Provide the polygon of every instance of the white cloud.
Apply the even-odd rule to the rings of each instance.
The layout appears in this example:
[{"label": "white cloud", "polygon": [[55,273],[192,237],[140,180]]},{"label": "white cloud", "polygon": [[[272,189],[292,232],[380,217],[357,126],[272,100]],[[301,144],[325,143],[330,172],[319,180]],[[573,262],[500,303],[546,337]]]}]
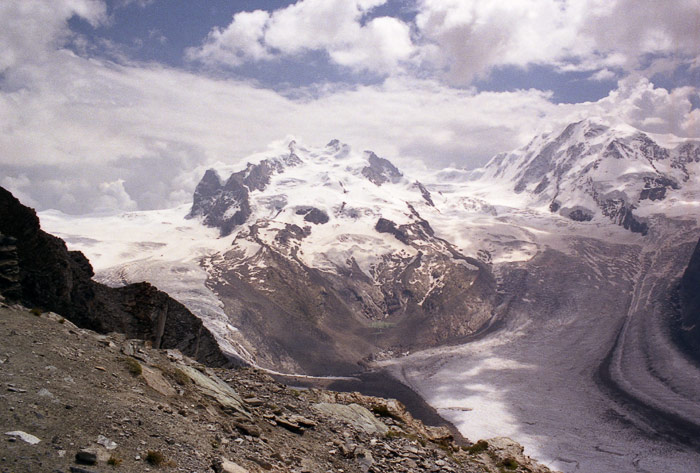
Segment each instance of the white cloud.
[{"label": "white cloud", "polygon": [[416,20],[426,60],[439,68],[446,69],[450,80],[457,83],[469,83],[474,77],[486,74],[495,66],[526,66],[530,64],[552,65],[562,70],[580,70],[593,71],[608,68],[624,68],[629,71],[639,69],[650,55],[673,56],[677,62],[698,59],[700,39],[700,5],[697,0],[682,0],[671,2],[660,2],[653,0],[511,0],[507,2],[486,2],[478,0],[420,0],[419,13]]},{"label": "white cloud", "polygon": [[397,70],[401,61],[408,61],[414,50],[410,38],[410,31],[408,25],[396,19],[388,17],[381,17],[370,20],[359,32],[357,39],[347,44],[330,50],[330,57],[337,63],[354,69],[388,73]]},{"label": "white cloud", "polygon": [[99,184],[99,193],[94,205],[95,211],[108,211],[116,209],[131,210],[137,209],[137,205],[126,191],[124,187],[124,179],[118,179],[110,182],[104,182]]},{"label": "white cloud", "polygon": [[652,0],[510,0],[506,2],[475,0],[416,0],[416,16],[411,25],[391,16],[362,21],[372,8],[384,4],[387,0],[302,0],[292,5],[272,12],[259,11],[237,14],[226,28],[212,30],[201,46],[189,50],[188,57],[210,65],[238,66],[247,61],[257,61],[298,54],[311,50],[326,51],[335,64],[386,75],[406,72],[401,65],[416,65],[433,69],[434,76],[456,84],[469,84],[474,78],[486,76],[494,67],[505,66],[525,67],[532,64],[551,66],[561,71],[583,71],[598,72],[594,80],[610,79],[612,70],[634,71],[648,67],[649,58],[654,57],[670,67],[699,60],[700,54],[700,6],[697,0],[678,0],[671,2]]},{"label": "white cloud", "polygon": [[387,0],[302,0],[288,7],[269,13],[265,11],[244,12],[234,15],[232,22],[224,29],[214,28],[200,47],[187,49],[187,59],[200,61],[209,65],[220,65],[237,66],[247,61],[267,60],[286,55],[296,55],[311,51],[326,51],[334,63],[354,69],[386,74],[397,70],[401,61],[407,61],[414,52],[409,26],[396,18],[386,17],[374,18],[362,24],[363,16],[374,7],[384,4]]},{"label": "white cloud", "polygon": [[646,78],[633,76],[620,81],[617,89],[611,92],[609,96],[597,102],[590,112],[597,115],[606,115],[645,131],[652,133],[669,133],[683,137],[700,137],[700,109],[693,109],[691,96],[700,101],[700,92],[697,88],[689,87],[680,87],[669,91],[663,88],[657,88]]},{"label": "white cloud", "polygon": [[614,71],[604,68],[597,71],[591,75],[590,79],[597,81],[604,81],[613,79],[618,75]]},{"label": "white cloud", "polygon": [[251,12],[241,12],[234,15],[232,23],[226,29],[215,28],[211,31],[203,45],[199,48],[191,48],[187,50],[186,55],[190,60],[198,60],[211,65],[222,63],[233,66],[239,65],[247,61],[256,61],[273,57],[262,43],[266,24],[271,19],[267,12],[260,10]]},{"label": "white cloud", "polygon": [[41,0],[25,0],[19,1],[5,0],[0,3],[0,19],[2,26],[0,30],[0,73],[20,63],[34,62],[42,60],[53,48],[61,46],[71,35],[66,21],[74,16],[78,16],[92,24],[96,25],[106,20],[106,7],[104,3],[98,0],[55,0],[48,2]]}]

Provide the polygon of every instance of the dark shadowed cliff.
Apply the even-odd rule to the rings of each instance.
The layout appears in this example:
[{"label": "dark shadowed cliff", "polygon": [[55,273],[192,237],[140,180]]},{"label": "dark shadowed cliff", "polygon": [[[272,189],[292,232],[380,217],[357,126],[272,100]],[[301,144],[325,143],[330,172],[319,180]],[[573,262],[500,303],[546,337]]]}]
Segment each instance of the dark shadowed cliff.
[{"label": "dark shadowed cliff", "polygon": [[681,325],[680,336],[684,344],[688,347],[695,359],[700,360],[700,241],[699,241],[681,280],[680,289],[681,319]]}]

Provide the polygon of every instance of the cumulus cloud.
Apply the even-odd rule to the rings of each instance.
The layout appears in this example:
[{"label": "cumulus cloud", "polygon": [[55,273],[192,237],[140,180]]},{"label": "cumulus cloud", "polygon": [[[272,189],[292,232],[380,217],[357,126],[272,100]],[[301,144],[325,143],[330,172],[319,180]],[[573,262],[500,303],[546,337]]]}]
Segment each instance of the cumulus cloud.
[{"label": "cumulus cloud", "polygon": [[271,54],[263,43],[266,25],[270,19],[270,15],[265,11],[258,10],[251,12],[241,12],[234,15],[232,23],[226,29],[215,28],[210,32],[202,47],[188,49],[186,53],[187,57],[192,60],[198,60],[210,64],[224,64],[236,66],[248,61],[254,61],[273,58]]},{"label": "cumulus cloud", "polygon": [[93,205],[96,211],[108,211],[116,209],[131,210],[135,210],[137,205],[126,191],[124,187],[124,179],[119,179],[109,182],[104,182],[99,184],[99,192]]},{"label": "cumulus cloud", "polygon": [[510,0],[506,2],[490,2],[479,0],[416,0],[414,20],[408,23],[393,17],[367,18],[367,13],[387,0],[302,0],[288,7],[271,12],[259,11],[238,13],[227,27],[212,30],[201,46],[188,50],[189,59],[211,65],[238,66],[249,61],[258,61],[299,54],[311,50],[325,51],[335,64],[386,75],[404,72],[402,65],[432,68],[434,74],[454,84],[469,84],[473,79],[487,76],[495,67],[508,66],[548,65],[560,71],[590,71],[594,80],[605,80],[648,67],[652,57],[671,67],[700,59],[700,9],[697,0],[662,2],[654,0]]},{"label": "cumulus cloud", "polygon": [[423,50],[427,61],[448,71],[448,79],[458,83],[468,83],[476,76],[487,74],[494,67],[509,65],[525,67],[530,64],[547,64],[564,71],[576,70],[599,71],[597,78],[611,75],[603,71],[616,68],[630,71],[642,67],[650,55],[673,56],[677,62],[697,60],[699,55],[700,33],[700,9],[697,0],[682,0],[675,2],[659,2],[651,0],[513,0],[506,2],[485,2],[477,0],[421,0],[416,21],[424,45]]},{"label": "cumulus cloud", "polygon": [[302,54],[308,51],[325,51],[334,63],[354,69],[386,74],[396,70],[401,62],[409,60],[414,51],[409,26],[400,20],[392,17],[373,18],[363,24],[363,18],[373,8],[386,3],[386,0],[303,0],[290,6],[270,13],[261,10],[237,13],[226,28],[213,28],[201,46],[187,50],[186,55],[189,59],[211,65],[237,66],[249,61],[269,60],[277,57]]},{"label": "cumulus cloud", "polygon": [[700,109],[693,108],[692,98],[700,101],[700,93],[697,88],[687,86],[674,89],[670,91],[663,88],[656,88],[648,79],[641,77],[629,77],[619,82],[617,89],[612,91],[609,96],[597,102],[590,112],[593,114],[613,117],[618,121],[629,124],[641,130],[652,133],[671,134],[682,137],[700,137]]}]

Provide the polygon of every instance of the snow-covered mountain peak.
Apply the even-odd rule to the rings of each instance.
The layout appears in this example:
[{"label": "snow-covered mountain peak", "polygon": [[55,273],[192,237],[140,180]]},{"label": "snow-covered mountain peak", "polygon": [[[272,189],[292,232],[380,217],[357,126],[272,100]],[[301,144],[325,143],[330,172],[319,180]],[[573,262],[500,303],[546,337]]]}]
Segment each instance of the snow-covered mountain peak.
[{"label": "snow-covered mountain peak", "polygon": [[370,151],[358,152],[334,139],[322,148],[308,148],[293,142],[289,144],[288,152],[276,157],[263,159],[234,173],[224,182],[213,170],[207,171],[195,191],[190,217],[197,217],[207,226],[219,228],[223,236],[234,235],[233,246],[242,248],[242,254],[249,255],[253,248],[263,247],[297,258],[310,267],[334,271],[357,265],[368,278],[389,254],[413,257],[428,246],[446,251],[433,235],[423,230],[430,225],[420,215],[436,211],[430,193],[420,182],[409,180],[388,160]]},{"label": "snow-covered mountain peak", "polygon": [[472,174],[475,181],[506,183],[513,192],[525,196],[526,205],[549,210],[578,221],[587,221],[601,217],[610,219],[630,230],[644,234],[648,231],[646,216],[673,211],[666,202],[691,202],[700,190],[700,146],[694,141],[683,142],[672,148],[665,148],[647,134],[626,125],[610,125],[594,118],[567,125],[561,132],[538,136],[523,148],[496,156],[482,169]]}]

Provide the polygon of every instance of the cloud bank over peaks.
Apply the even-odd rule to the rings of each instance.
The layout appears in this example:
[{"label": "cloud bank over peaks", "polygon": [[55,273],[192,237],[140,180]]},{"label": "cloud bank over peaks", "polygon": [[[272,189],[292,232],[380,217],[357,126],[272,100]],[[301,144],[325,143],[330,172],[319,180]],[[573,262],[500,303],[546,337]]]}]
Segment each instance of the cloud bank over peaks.
[{"label": "cloud bank over peaks", "polygon": [[[603,2],[513,0],[513,13],[493,2],[419,0],[412,13],[392,17],[391,0],[303,0],[276,11],[238,12],[227,27],[212,30],[202,44],[189,50],[194,66],[273,61],[282,57],[302,57],[310,51],[324,51],[335,65],[385,76],[368,84],[352,82],[352,74],[344,74],[347,83],[321,79],[310,87],[283,94],[271,88],[192,67],[188,70],[155,62],[107,60],[93,45],[77,52],[66,48],[78,38],[68,24],[73,17],[107,30],[118,16],[114,9],[155,8],[163,1],[122,1],[111,6],[99,0],[0,0],[0,69],[0,183],[38,210],[56,208],[75,215],[109,207],[116,210],[164,208],[187,202],[204,169],[218,162],[237,167],[249,156],[289,133],[316,147],[334,138],[384,156],[409,173],[420,166],[475,168],[497,153],[511,150],[528,142],[533,136],[591,116],[618,120],[648,132],[700,138],[700,96],[695,86],[668,88],[656,87],[644,72],[619,72],[640,51],[667,51],[664,61],[669,65],[692,56],[692,40],[678,35],[693,35],[686,19],[678,20],[679,32],[668,31],[677,14],[693,16],[687,0],[668,3],[657,19],[644,12],[629,13],[637,22],[647,21],[648,31],[639,25],[641,46],[634,47],[631,21],[621,17],[623,0]],[[554,60],[558,67],[590,67],[601,80],[623,75],[616,88],[600,100],[580,103],[555,103],[546,87],[490,91],[452,84],[518,60],[519,64]],[[590,19],[619,16],[619,30],[605,33]],[[601,43],[613,33],[625,41],[619,53]],[[648,35],[669,40],[645,44]],[[566,25],[583,35],[577,41]]]},{"label": "cloud bank over peaks", "polygon": [[324,51],[334,64],[386,76],[413,70],[432,70],[433,76],[458,85],[465,85],[480,77],[486,77],[495,67],[545,65],[556,71],[587,71],[593,80],[607,80],[649,67],[651,62],[659,61],[672,70],[682,64],[696,63],[700,57],[700,6],[697,0],[677,0],[669,3],[652,0],[511,0],[504,2],[473,0],[417,0],[411,3],[414,15],[410,21],[391,16],[372,17],[372,9],[386,4],[388,0],[301,0],[293,5],[270,12],[260,10],[237,13],[227,28],[214,28],[200,46],[187,50],[187,58],[212,66],[239,66],[248,62],[267,61],[301,54],[307,51]]}]

